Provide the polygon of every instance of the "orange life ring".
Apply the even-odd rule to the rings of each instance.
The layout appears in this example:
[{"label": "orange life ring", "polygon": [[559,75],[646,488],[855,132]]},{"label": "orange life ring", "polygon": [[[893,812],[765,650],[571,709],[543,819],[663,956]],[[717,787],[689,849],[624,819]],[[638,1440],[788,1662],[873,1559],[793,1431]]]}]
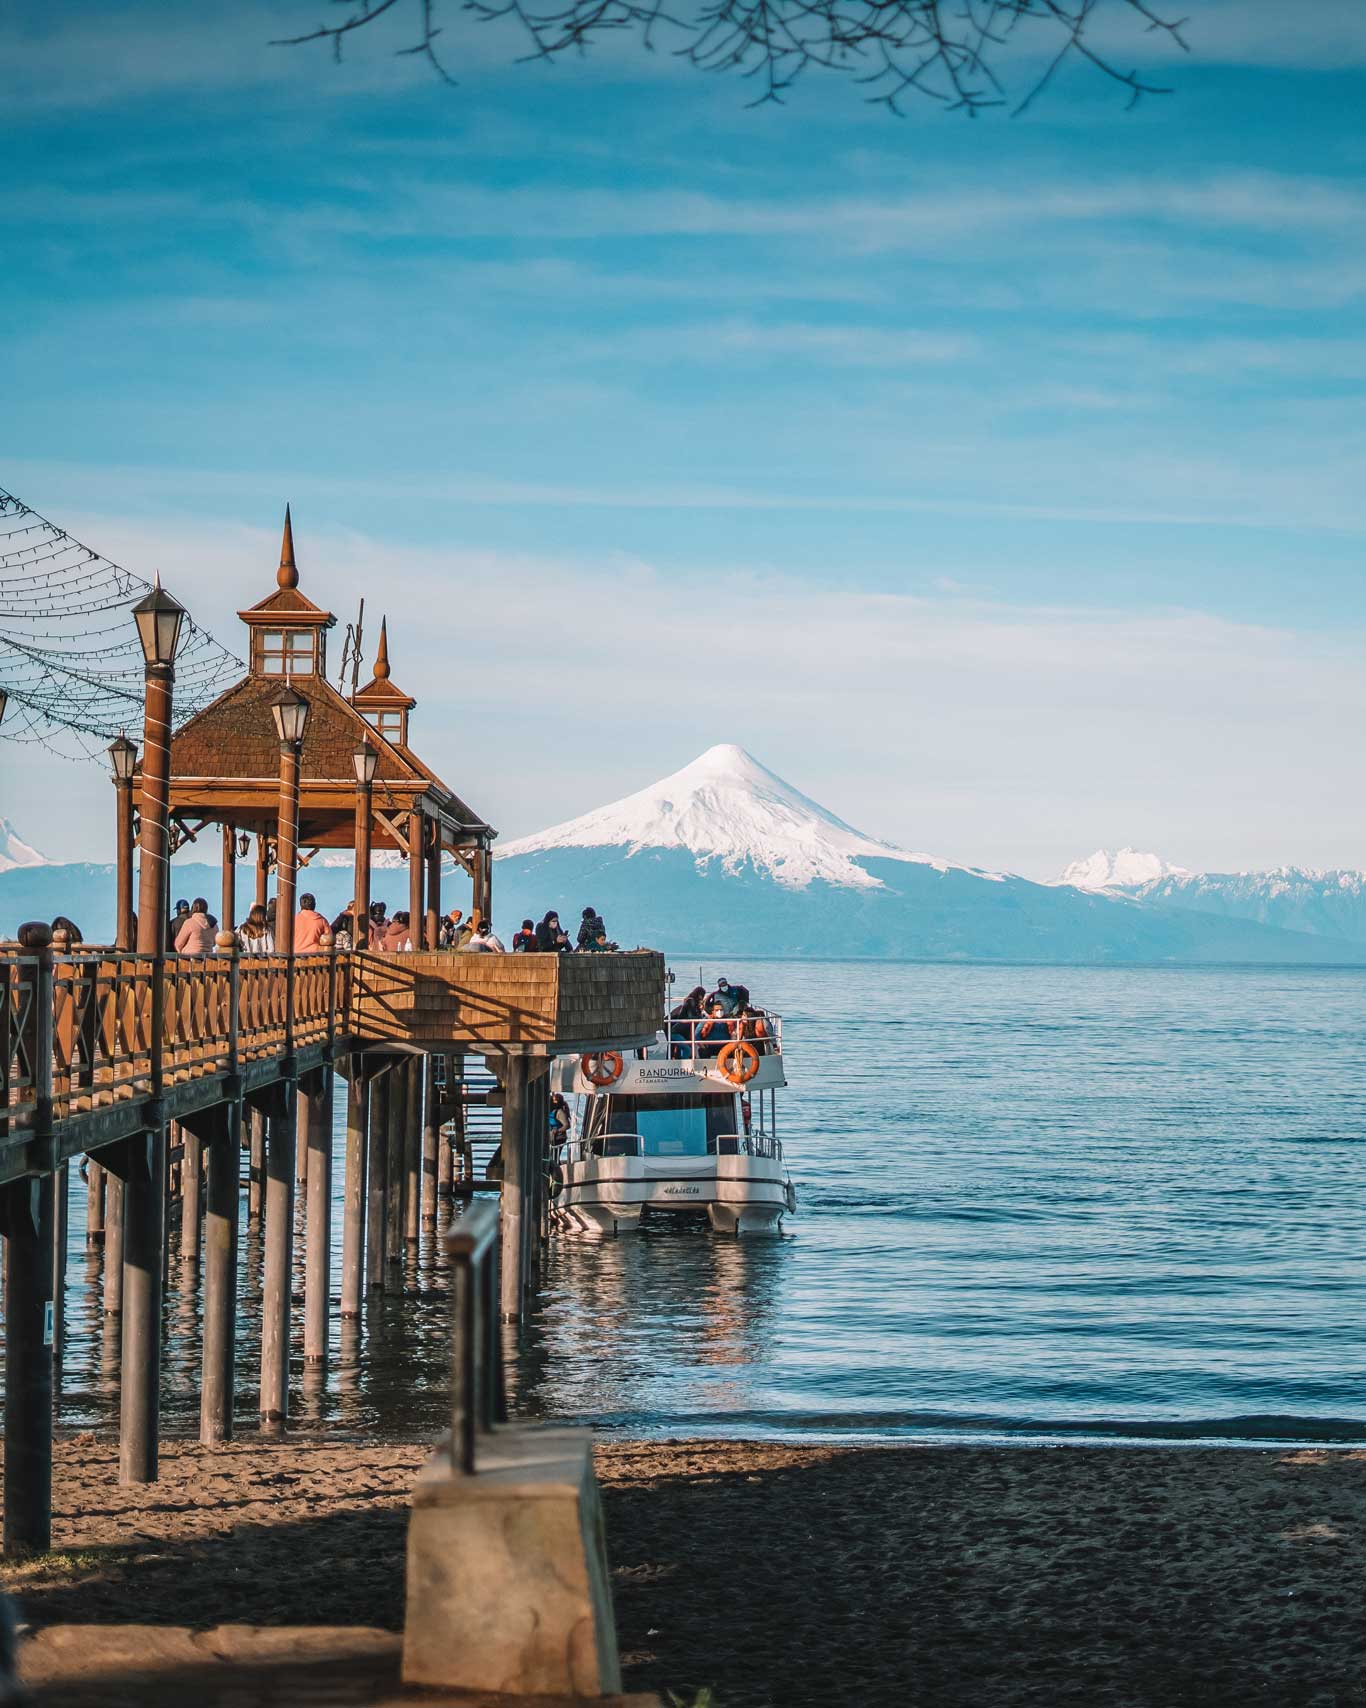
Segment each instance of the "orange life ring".
[{"label": "orange life ring", "polygon": [[581,1058],[580,1067],[585,1078],[596,1087],[605,1087],[617,1081],[623,1073],[623,1059],[621,1053],[614,1051],[584,1054]]},{"label": "orange life ring", "polygon": [[722,1049],[718,1058],[718,1067],[725,1078],[733,1084],[744,1085],[750,1082],[759,1071],[760,1059],[758,1051],[751,1042],[740,1040],[728,1044]]}]

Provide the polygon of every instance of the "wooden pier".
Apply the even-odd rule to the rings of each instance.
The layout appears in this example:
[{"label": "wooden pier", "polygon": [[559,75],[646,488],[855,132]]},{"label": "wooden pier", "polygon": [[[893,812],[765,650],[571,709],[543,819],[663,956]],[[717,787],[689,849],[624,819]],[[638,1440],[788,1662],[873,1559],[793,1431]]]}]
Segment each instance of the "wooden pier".
[{"label": "wooden pier", "polygon": [[[645,1045],[658,1029],[666,994],[663,957],[650,951],[585,956],[468,954],[438,948],[443,856],[470,876],[476,916],[490,906],[492,831],[408,747],[411,700],[392,684],[385,631],[371,682],[347,699],[325,680],[325,636],[334,619],[300,594],[288,514],[275,593],[241,615],[250,632],[250,674],[170,736],[177,605],[158,590],[137,609],[149,674],[142,764],[115,743],[120,941],[109,948],[74,944],[37,922],[0,947],[0,1231],[5,1239],[5,1552],[44,1550],[50,1545],[53,1359],[64,1247],[65,1169],[79,1156],[90,1157],[92,1223],[105,1240],[105,1314],[121,1326],[120,1481],[156,1479],[163,1280],[167,1234],[168,1133],[177,1132],[183,1251],[203,1263],[204,1301],[200,1434],[205,1443],[232,1437],[241,1148],[250,1150],[248,1215],[263,1222],[264,1270],[259,1386],[261,1427],[287,1427],[296,1191],[305,1201],[304,1355],[310,1365],[326,1361],[331,1312],[332,1078],[347,1082],[340,1315],[355,1318],[366,1295],[402,1290],[405,1253],[436,1220],[439,1198],[473,1184],[442,1143],[442,1128],[462,1111],[460,1060],[481,1057],[497,1079],[501,1108],[501,1295],[503,1314],[516,1319],[539,1275],[545,1208],[549,1062],[555,1055]],[[223,921],[213,954],[179,956],[166,946],[169,852],[220,825]],[[297,954],[291,936],[300,849],[354,849],[357,939],[345,950],[328,936]],[[406,858],[412,952],[385,954],[365,941],[372,852],[393,848]],[[276,882],[278,954],[240,953],[235,866],[255,838],[256,901]]]}]

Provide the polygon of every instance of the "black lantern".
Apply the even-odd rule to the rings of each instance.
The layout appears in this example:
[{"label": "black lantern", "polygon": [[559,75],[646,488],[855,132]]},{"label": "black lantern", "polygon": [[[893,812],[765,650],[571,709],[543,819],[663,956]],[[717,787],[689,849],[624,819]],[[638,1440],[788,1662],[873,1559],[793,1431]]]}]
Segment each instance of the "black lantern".
[{"label": "black lantern", "polygon": [[3,721],[7,707],[8,695],[7,691],[2,687],[0,687],[0,722],[4,722]]},{"label": "black lantern", "polygon": [[168,665],[173,664],[186,609],[161,587],[158,579],[156,586],[132,610],[147,665]]},{"label": "black lantern", "polygon": [[296,746],[302,743],[309,715],[309,701],[289,685],[284,685],[271,697],[270,704],[280,743]]},{"label": "black lantern", "polygon": [[353,764],[357,785],[367,786],[372,783],[377,766],[378,755],[376,750],[368,741],[359,741],[353,751]]},{"label": "black lantern", "polygon": [[134,743],[121,732],[119,736],[111,745],[108,751],[111,762],[113,778],[118,783],[126,784],[132,782],[137,758],[137,749]]}]

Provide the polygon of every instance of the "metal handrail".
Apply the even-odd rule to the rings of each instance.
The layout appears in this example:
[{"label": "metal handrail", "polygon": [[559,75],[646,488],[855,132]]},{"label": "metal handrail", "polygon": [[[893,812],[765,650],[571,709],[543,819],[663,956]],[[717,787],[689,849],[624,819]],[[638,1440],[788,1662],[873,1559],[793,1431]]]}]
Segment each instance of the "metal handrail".
[{"label": "metal handrail", "polygon": [[[715,1060],[728,1043],[739,1040],[751,1043],[760,1055],[780,1055],[782,1051],[782,1019],[780,1015],[762,1011],[756,1016],[733,1016],[718,1020],[709,1017],[693,1020],[679,1020],[666,1016],[663,1027],[670,1059],[694,1062]],[[701,1033],[715,1026],[724,1028],[723,1035],[703,1037]]]},{"label": "metal handrail", "polygon": [[468,1476],[476,1474],[478,1438],[488,1436],[497,1425],[507,1421],[498,1296],[498,1245],[500,1213],[495,1203],[473,1203],[448,1229],[443,1242],[451,1264],[453,1367],[451,1418],[451,1456],[453,1465]]}]

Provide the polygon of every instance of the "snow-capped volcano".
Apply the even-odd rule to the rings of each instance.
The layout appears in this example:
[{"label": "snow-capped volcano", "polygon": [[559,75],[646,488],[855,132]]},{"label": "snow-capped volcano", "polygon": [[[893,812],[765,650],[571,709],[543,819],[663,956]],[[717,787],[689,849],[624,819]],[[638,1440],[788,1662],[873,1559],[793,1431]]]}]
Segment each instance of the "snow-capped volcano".
[{"label": "snow-capped volcano", "polygon": [[1117,851],[1099,849],[1086,858],[1072,862],[1057,882],[1084,890],[1095,891],[1136,886],[1169,877],[1184,877],[1189,875],[1187,869],[1172,864],[1156,853],[1140,851],[1127,846]]},{"label": "snow-capped volcano", "polygon": [[0,818],[0,872],[26,867],[35,867],[50,864],[46,857],[21,839],[12,823],[6,818]]},{"label": "snow-capped volcano", "polygon": [[789,889],[804,889],[817,879],[846,889],[881,889],[883,881],[857,862],[869,859],[904,861],[950,870],[953,863],[907,852],[859,832],[785,782],[736,744],[713,746],[681,770],[629,796],[544,831],[498,847],[498,858],[506,859],[572,848],[622,848],[631,856],[647,849],[686,850],[701,869],[714,860],[729,874],[748,866]]}]

